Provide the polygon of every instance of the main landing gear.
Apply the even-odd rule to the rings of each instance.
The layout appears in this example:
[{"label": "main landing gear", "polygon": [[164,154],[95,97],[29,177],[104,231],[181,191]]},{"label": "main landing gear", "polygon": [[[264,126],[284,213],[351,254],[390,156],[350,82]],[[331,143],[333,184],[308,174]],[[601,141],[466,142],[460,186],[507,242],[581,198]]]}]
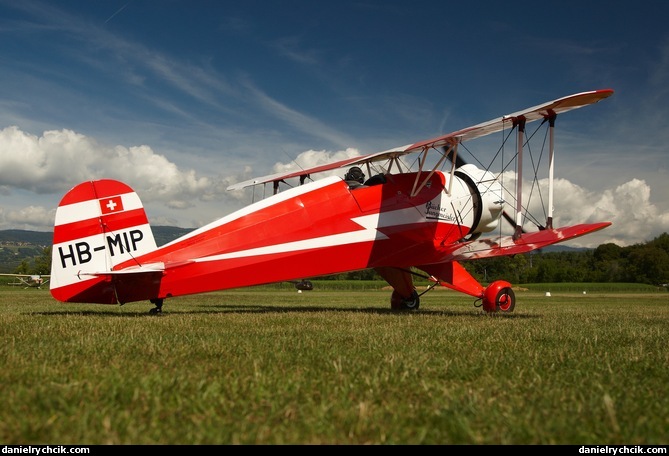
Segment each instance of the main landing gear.
[{"label": "main landing gear", "polygon": [[157,307],[150,309],[149,313],[153,315],[162,313],[163,299],[159,298],[157,299],[152,299],[149,301]]},{"label": "main landing gear", "polygon": [[[510,313],[514,311],[516,303],[516,297],[510,283],[502,280],[491,283],[487,288],[481,289],[480,300],[481,298],[483,310],[487,313]],[[394,290],[391,296],[391,309],[396,310],[415,310],[419,309],[420,303],[420,296],[415,289],[412,291],[409,297],[403,297],[398,291]]]},{"label": "main landing gear", "polygon": [[402,297],[397,291],[393,291],[391,298],[391,309],[396,310],[417,310],[420,305],[420,299],[418,294],[416,290],[414,290],[408,298]]}]

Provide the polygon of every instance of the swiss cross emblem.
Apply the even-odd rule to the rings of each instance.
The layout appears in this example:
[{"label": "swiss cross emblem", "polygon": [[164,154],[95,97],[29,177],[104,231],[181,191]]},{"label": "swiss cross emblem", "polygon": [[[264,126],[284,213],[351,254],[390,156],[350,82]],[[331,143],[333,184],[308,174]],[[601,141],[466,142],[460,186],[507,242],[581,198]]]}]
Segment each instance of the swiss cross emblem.
[{"label": "swiss cross emblem", "polygon": [[118,212],[123,211],[122,197],[118,196],[114,196],[116,197],[104,198],[99,200],[100,205],[102,214],[106,214]]}]

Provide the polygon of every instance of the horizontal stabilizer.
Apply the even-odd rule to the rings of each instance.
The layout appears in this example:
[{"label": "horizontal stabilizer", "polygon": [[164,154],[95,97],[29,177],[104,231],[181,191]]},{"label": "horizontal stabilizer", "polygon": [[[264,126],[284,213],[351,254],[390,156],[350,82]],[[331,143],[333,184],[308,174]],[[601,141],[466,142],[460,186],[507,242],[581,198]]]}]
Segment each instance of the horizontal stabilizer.
[{"label": "horizontal stabilizer", "polygon": [[101,271],[91,272],[79,272],[78,275],[80,276],[84,275],[101,277],[99,276],[108,276],[121,275],[136,274],[153,273],[158,272],[162,273],[165,269],[165,266],[163,262],[151,264],[138,266],[133,266],[126,268],[118,270]]}]

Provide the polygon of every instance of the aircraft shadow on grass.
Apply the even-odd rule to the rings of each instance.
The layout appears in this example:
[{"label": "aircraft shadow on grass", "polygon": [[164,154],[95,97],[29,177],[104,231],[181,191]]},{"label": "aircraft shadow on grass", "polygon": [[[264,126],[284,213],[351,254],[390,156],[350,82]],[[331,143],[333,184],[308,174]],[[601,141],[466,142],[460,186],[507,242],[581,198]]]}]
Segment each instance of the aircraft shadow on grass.
[{"label": "aircraft shadow on grass", "polygon": [[[513,313],[500,313],[490,314],[480,310],[449,310],[423,309],[410,313],[398,313],[391,309],[368,307],[363,308],[335,307],[284,306],[280,307],[263,305],[210,305],[205,309],[182,310],[162,313],[160,315],[178,317],[179,315],[250,314],[318,313],[340,313],[345,312],[349,313],[387,315],[392,315],[401,318],[409,318],[416,315],[426,315],[456,317],[464,316],[474,318],[482,318],[528,319],[539,318],[541,316]],[[31,315],[56,316],[67,316],[80,315],[86,317],[151,317],[152,315],[142,311],[133,310],[129,312],[104,310],[97,311],[91,310],[79,311],[73,310],[69,311],[57,310],[59,311],[30,312]]]}]

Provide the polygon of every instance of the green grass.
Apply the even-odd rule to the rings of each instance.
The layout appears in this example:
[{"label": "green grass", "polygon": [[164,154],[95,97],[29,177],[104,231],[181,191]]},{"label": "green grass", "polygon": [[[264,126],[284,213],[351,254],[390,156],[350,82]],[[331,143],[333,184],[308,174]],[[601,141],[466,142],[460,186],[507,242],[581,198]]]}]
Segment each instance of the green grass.
[{"label": "green grass", "polygon": [[573,292],[541,289],[515,292],[519,302],[513,315],[484,315],[471,297],[439,289],[423,295],[418,312],[398,313],[389,311],[389,291],[374,289],[338,291],[317,286],[316,290],[298,294],[293,288],[260,287],[166,300],[163,315],[149,316],[150,303],[132,303],[122,306],[65,304],[54,301],[47,290],[4,288],[0,289],[1,375],[0,442],[13,444],[666,444],[669,425],[669,293],[663,292]]}]

